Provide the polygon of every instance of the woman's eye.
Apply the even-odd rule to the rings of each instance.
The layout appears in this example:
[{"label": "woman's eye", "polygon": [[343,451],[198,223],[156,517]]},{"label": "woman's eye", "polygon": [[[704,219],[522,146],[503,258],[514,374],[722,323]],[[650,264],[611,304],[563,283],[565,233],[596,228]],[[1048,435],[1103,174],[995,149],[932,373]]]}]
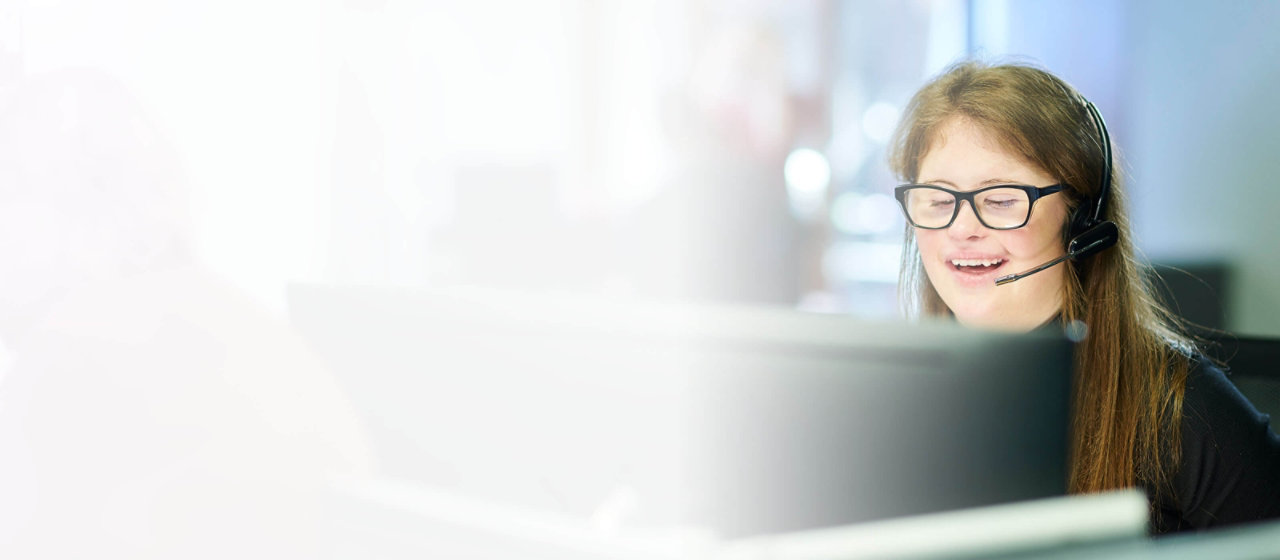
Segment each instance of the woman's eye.
[{"label": "woman's eye", "polygon": [[947,199],[937,199],[930,201],[930,206],[935,207],[940,207],[949,206],[954,203],[954,198],[949,198]]},{"label": "woman's eye", "polygon": [[1013,206],[1017,201],[1013,199],[999,200],[995,200],[989,199],[985,202],[989,206],[999,208],[1007,208]]}]

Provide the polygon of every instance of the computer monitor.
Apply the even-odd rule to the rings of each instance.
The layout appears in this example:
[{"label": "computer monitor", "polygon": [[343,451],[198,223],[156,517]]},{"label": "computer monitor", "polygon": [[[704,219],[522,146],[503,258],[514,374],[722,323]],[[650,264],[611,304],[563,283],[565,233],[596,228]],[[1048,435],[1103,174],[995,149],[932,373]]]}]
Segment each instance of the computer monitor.
[{"label": "computer monitor", "polygon": [[875,322],[771,308],[622,302],[581,296],[534,297],[478,291],[425,292],[420,290],[294,285],[288,292],[293,326],[326,358],[365,420],[383,477],[412,481],[485,500],[620,526],[694,525],[726,538],[779,533],[1060,495],[1066,491],[1071,342],[1051,328],[1022,336],[969,330],[953,325]]}]

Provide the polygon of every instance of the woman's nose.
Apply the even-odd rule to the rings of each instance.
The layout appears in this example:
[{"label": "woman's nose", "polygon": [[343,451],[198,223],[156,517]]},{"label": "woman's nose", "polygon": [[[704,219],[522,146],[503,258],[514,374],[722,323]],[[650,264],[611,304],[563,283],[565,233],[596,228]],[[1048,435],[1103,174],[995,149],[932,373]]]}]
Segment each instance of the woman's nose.
[{"label": "woman's nose", "polygon": [[949,234],[954,238],[965,239],[983,236],[986,228],[978,219],[974,207],[967,201],[959,201],[960,206],[957,216],[949,228]]}]

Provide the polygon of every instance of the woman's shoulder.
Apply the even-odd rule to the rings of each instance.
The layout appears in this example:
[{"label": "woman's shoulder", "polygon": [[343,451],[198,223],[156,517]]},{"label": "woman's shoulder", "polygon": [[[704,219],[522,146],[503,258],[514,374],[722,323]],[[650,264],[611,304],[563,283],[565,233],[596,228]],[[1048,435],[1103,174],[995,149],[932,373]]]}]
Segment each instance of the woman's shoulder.
[{"label": "woman's shoulder", "polygon": [[1215,358],[1198,344],[1185,341],[1167,340],[1172,365],[1171,372],[1186,372],[1183,379],[1182,404],[1184,426],[1191,419],[1191,428],[1211,428],[1219,423],[1204,423],[1210,416],[1219,416],[1226,421],[1268,421],[1268,416],[1258,411],[1231,380],[1232,371],[1228,364]]},{"label": "woman's shoulder", "polygon": [[1212,358],[1202,352],[1194,350],[1184,354],[1187,360],[1187,372],[1183,397],[1183,407],[1184,425],[1188,423],[1192,429],[1204,428],[1211,434],[1222,431],[1226,427],[1252,426],[1256,429],[1266,428],[1269,432],[1269,416],[1259,411],[1232,381],[1230,367]]},{"label": "woman's shoulder", "polygon": [[1203,528],[1280,517],[1280,438],[1270,430],[1268,415],[1259,412],[1231,381],[1223,367],[1199,351],[1185,354],[1189,360],[1182,401],[1180,461],[1172,482],[1177,509],[1184,525],[1177,528]]}]

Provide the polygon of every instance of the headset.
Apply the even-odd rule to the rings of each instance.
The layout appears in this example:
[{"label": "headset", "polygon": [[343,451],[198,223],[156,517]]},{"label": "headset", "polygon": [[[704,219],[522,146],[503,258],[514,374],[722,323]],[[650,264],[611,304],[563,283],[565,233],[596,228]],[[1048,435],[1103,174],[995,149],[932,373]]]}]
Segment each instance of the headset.
[{"label": "headset", "polygon": [[1113,167],[1112,149],[1109,134],[1104,121],[1096,107],[1084,97],[1077,94],[1074,96],[1080,101],[1091,118],[1095,127],[1105,161],[1101,185],[1096,195],[1083,202],[1073,213],[1069,222],[1068,239],[1066,243],[1066,252],[1063,256],[1024,272],[1000,277],[995,280],[995,285],[1004,285],[1044,270],[1069,259],[1077,261],[1098,253],[1115,245],[1119,239],[1118,228],[1114,222],[1104,219],[1106,203],[1110,195]]}]

